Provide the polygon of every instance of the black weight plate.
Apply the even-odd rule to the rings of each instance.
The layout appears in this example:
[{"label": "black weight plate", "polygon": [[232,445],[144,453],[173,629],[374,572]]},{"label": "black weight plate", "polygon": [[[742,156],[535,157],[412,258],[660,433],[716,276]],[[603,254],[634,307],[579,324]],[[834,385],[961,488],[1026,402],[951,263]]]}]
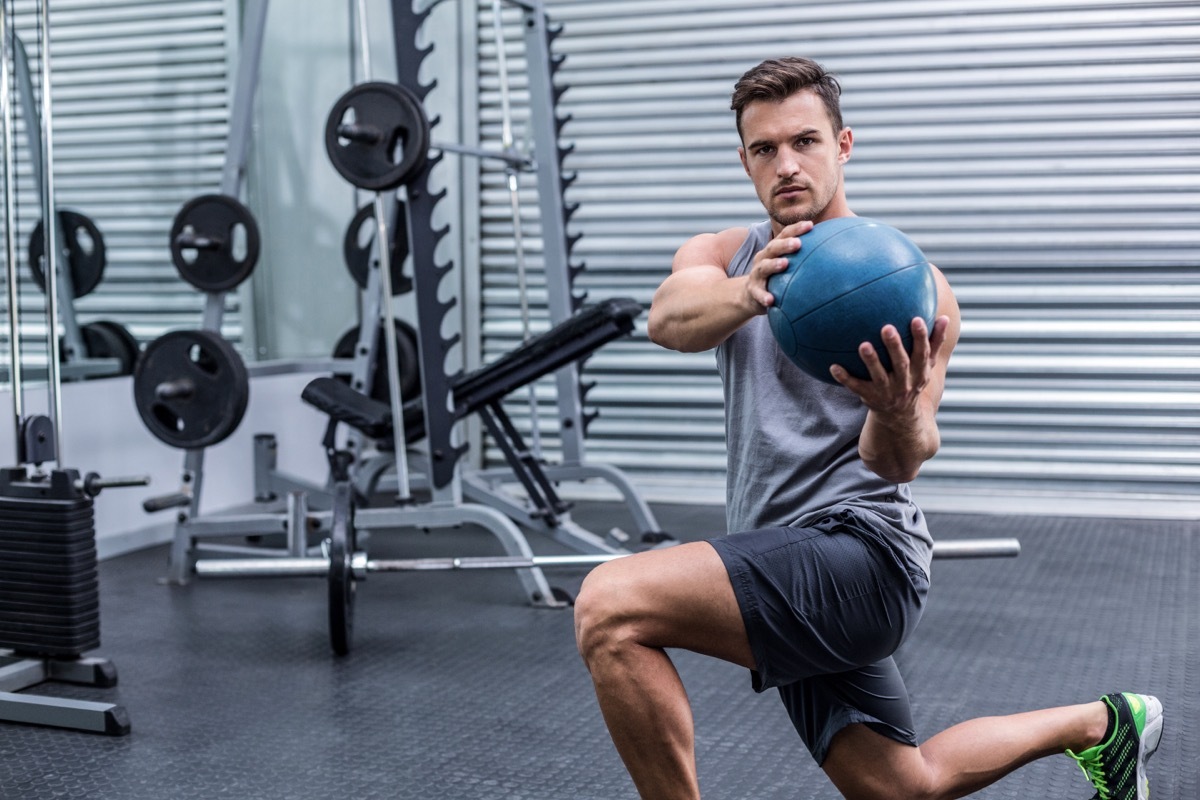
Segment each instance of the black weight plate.
[{"label": "black weight plate", "polygon": [[[88,605],[52,605],[52,598],[32,596],[23,601],[9,600],[0,600],[0,616],[7,618],[9,614],[18,615],[40,615],[52,619],[78,621],[91,620],[99,616],[99,604],[98,600]],[[20,616],[12,617],[21,621],[30,621]]]},{"label": "black weight plate", "polygon": [[98,585],[98,560],[94,554],[86,561],[80,561],[69,569],[64,569],[62,564],[39,564],[27,562],[10,563],[6,560],[3,570],[0,570],[0,590],[6,591],[33,592],[51,591],[65,599],[79,597],[95,590]]},{"label": "black weight plate", "polygon": [[419,98],[409,90],[399,85],[385,82],[369,82],[353,87],[336,101],[327,119],[325,135],[326,150],[333,166],[350,183],[362,189],[381,191],[394,189],[414,179],[427,163],[430,136],[429,123]]},{"label": "black weight plate", "polygon": [[[96,320],[83,326],[81,330],[88,356],[94,358],[116,358],[120,365],[118,375],[132,375],[141,354],[141,345],[125,326],[112,320]],[[90,337],[97,339],[94,346]]]},{"label": "black weight plate", "polygon": [[[344,260],[352,278],[361,289],[367,289],[369,270],[380,262],[374,257],[377,228],[375,222],[374,203],[361,207],[352,220],[345,234],[343,245]],[[403,274],[403,264],[409,253],[409,243],[407,233],[407,225],[403,220],[403,206],[399,206],[400,213],[388,222],[391,241],[390,260],[391,283],[393,296],[404,294],[412,290],[414,282]]]},{"label": "black weight plate", "polygon": [[0,571],[0,588],[16,591],[43,591],[48,589],[73,596],[77,596],[98,591],[98,571],[95,566],[87,571],[64,573],[59,566],[36,569],[27,565],[6,565]]},{"label": "black weight plate", "polygon": [[31,520],[18,520],[8,519],[0,522],[0,538],[15,540],[38,540],[43,537],[49,541],[90,541],[94,535],[94,531],[90,526],[86,527],[42,523]]},{"label": "black weight plate", "polygon": [[[419,341],[417,332],[412,326],[400,320],[395,320],[397,350],[401,395],[405,402],[420,397],[422,387],[419,360]],[[384,342],[384,325],[378,327],[372,383],[369,396],[383,403],[390,403],[390,393],[387,369],[387,352]],[[354,359],[359,336],[359,326],[354,326],[338,340],[333,353],[335,359]],[[348,380],[349,375],[343,374],[338,376]]]},{"label": "black weight plate", "polygon": [[260,235],[255,219],[247,207],[229,195],[212,194],[199,196],[185,203],[176,216],[170,234],[170,249],[173,262],[181,277],[193,286],[207,292],[227,291],[237,286],[251,274],[260,253]]},{"label": "black weight plate", "polygon": [[84,529],[64,527],[58,528],[45,528],[35,523],[10,521],[0,524],[0,542],[44,542],[69,543],[92,542],[95,532],[89,528]]},{"label": "black weight plate", "polygon": [[39,611],[51,608],[64,610],[70,612],[85,612],[99,608],[98,592],[79,597],[63,596],[58,592],[45,589],[38,591],[12,591],[0,584],[0,607],[22,610]]},{"label": "black weight plate", "polygon": [[[0,469],[0,514],[6,511],[22,515],[29,513],[43,513],[56,515],[61,519],[63,514],[73,514],[83,510],[91,511],[94,507],[93,498],[79,492],[72,483],[68,487],[58,486],[52,481],[49,486],[42,482],[37,482],[13,479],[4,469]],[[57,492],[70,491],[70,496],[55,497],[50,493]]]},{"label": "black weight plate", "polygon": [[[86,215],[69,209],[58,209],[59,225],[65,249],[65,257],[69,266],[74,299],[92,293],[102,278],[106,262],[106,250],[103,237],[95,223]],[[42,261],[44,253],[44,237],[43,224],[39,220],[31,235],[29,245],[29,262],[33,278],[40,289],[45,290],[45,276]]]},{"label": "black weight plate", "polygon": [[90,505],[85,507],[61,507],[50,509],[29,504],[14,505],[0,500],[0,528],[11,522],[19,526],[24,523],[36,523],[37,527],[47,526],[59,529],[90,529],[94,518],[94,509]]},{"label": "black weight plate", "polygon": [[43,622],[33,621],[23,621],[6,618],[0,618],[0,629],[9,634],[28,635],[40,636],[46,639],[61,642],[72,641],[79,637],[90,636],[98,632],[99,624],[99,615],[95,614],[93,619],[85,621],[77,626],[59,624],[58,621]]},{"label": "black weight plate", "polygon": [[38,654],[48,656],[71,657],[99,647],[100,641],[98,623],[86,629],[62,633],[18,626],[8,626],[0,627],[0,645],[14,650],[16,654]]},{"label": "black weight plate", "polygon": [[25,610],[7,604],[0,606],[0,615],[6,622],[31,624],[43,626],[47,628],[56,627],[67,632],[98,623],[100,615],[98,606],[94,610],[78,612],[57,611],[52,609],[32,610]]},{"label": "black weight plate", "polygon": [[341,481],[335,486],[332,510],[330,545],[330,565],[328,577],[330,638],[333,651],[340,656],[345,656],[351,651],[354,607],[357,582],[351,565],[355,549],[353,506],[349,481]]},{"label": "black weight plate", "polygon": [[14,569],[29,570],[31,581],[36,579],[36,573],[58,571],[63,574],[89,574],[97,565],[97,551],[93,545],[76,550],[58,551],[43,547],[36,550],[26,546],[15,547],[11,546],[0,547],[0,558],[10,570]]},{"label": "black weight plate", "polygon": [[54,540],[48,539],[39,541],[23,540],[17,540],[7,537],[0,540],[0,551],[6,554],[22,554],[27,557],[44,557],[48,559],[63,557],[78,560],[85,558],[90,554],[93,559],[96,552],[93,538],[70,540]]},{"label": "black weight plate", "polygon": [[249,397],[249,379],[244,363],[233,346],[217,333],[205,330],[169,332],[148,345],[135,369],[133,379],[135,403],[140,415],[152,434],[169,445],[185,449],[204,448],[221,442],[235,431],[244,416]]}]

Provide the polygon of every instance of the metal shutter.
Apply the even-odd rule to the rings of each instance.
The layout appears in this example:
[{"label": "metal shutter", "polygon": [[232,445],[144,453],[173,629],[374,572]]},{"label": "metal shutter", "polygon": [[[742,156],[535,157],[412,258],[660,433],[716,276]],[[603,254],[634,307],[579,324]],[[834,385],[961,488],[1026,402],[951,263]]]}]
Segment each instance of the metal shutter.
[{"label": "metal shutter", "polygon": [[[795,54],[815,57],[836,72],[844,85],[844,116],[857,137],[846,180],[853,209],[905,229],[947,274],[962,304],[964,324],[940,418],[944,446],[916,484],[930,506],[989,496],[1091,497],[1087,510],[1103,512],[1119,501],[1153,496],[1190,502],[1200,471],[1200,184],[1200,3],[1163,2],[890,0],[886,2],[742,3],[707,0],[554,0],[548,12],[566,28],[554,49],[567,57],[558,78],[567,89],[559,109],[572,115],[562,135],[574,148],[565,165],[579,174],[566,199],[580,205],[571,229],[584,235],[574,253],[588,265],[580,282],[595,297],[630,294],[646,302],[668,269],[673,250],[690,235],[763,218],[738,161],[728,97],[734,78],[765,56]],[[606,346],[589,363],[585,378],[599,382],[587,399],[602,411],[588,438],[588,456],[628,469],[655,498],[720,498],[724,467],[722,403],[712,355],[666,353],[640,337]],[[507,200],[486,170],[482,189],[485,350],[509,346],[500,334],[513,320],[512,281],[498,228]],[[482,2],[480,22],[482,136],[495,137],[490,18]]]},{"label": "metal shutter", "polygon": [[[94,292],[76,300],[75,311],[81,324],[97,318],[117,319],[144,342],[171,328],[200,327],[205,297],[180,279],[172,265],[167,241],[173,218],[184,202],[193,196],[218,190],[224,159],[230,95],[230,45],[237,26],[229,17],[229,0],[158,1],[56,0],[50,6],[54,176],[57,206],[80,210],[95,221],[103,236],[108,256],[104,278]],[[41,215],[22,123],[17,134],[19,267],[27,277],[26,243]],[[44,299],[30,279],[22,287],[23,329],[39,339],[30,348],[44,357]],[[29,53],[36,85],[39,77],[35,3],[20,0],[14,20]],[[238,296],[227,297],[226,334],[237,340],[242,335]]]}]

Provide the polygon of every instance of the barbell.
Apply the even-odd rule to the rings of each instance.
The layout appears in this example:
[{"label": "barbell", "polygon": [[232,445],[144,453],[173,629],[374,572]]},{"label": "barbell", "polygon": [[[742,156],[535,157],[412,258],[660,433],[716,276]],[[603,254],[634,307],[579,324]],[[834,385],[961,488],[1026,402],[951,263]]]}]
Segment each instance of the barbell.
[{"label": "barbell", "polygon": [[[350,557],[349,567],[358,580],[372,573],[539,568],[592,567],[616,559],[628,557],[634,553],[577,554],[568,555],[432,557],[401,559],[373,559],[360,551]],[[195,563],[196,574],[206,577],[326,577],[331,570],[331,558],[321,557],[280,557],[201,559]],[[969,539],[935,542],[933,554],[936,559],[957,559],[1019,556],[1020,546],[1017,539]]]},{"label": "barbell", "polygon": [[[328,589],[331,648],[339,655],[348,655],[351,644],[357,582],[372,573],[572,567],[590,567],[629,556],[634,553],[509,556],[480,556],[397,559],[372,559],[354,547],[353,505],[349,483],[340,481],[334,488],[331,529],[328,544],[328,557],[282,557],[197,560],[194,565],[196,575],[210,577],[325,577]],[[935,559],[954,558],[1016,557],[1020,551],[1019,541],[1011,538],[965,539],[935,542],[933,552]]]}]

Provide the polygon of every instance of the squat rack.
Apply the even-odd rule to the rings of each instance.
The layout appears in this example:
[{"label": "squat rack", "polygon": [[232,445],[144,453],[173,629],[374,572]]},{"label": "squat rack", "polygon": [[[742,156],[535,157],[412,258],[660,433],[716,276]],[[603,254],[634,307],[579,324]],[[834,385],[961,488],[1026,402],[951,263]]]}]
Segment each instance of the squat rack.
[{"label": "squat rack", "polygon": [[[395,451],[356,463],[353,474],[361,487],[387,492],[392,476],[381,482],[383,472],[396,468],[396,493],[402,507],[364,510],[364,521],[380,529],[402,527],[438,528],[475,523],[493,532],[513,556],[531,552],[520,527],[542,532],[585,552],[622,552],[624,539],[596,535],[573,523],[563,508],[552,518],[500,488],[499,479],[513,479],[513,471],[477,472],[458,462],[465,448],[454,440],[455,420],[448,413],[455,378],[443,369],[448,351],[458,340],[440,335],[442,320],[457,301],[438,298],[438,285],[453,265],[436,263],[434,251],[447,230],[434,228],[434,211],[444,194],[429,187],[429,171],[448,152],[499,158],[514,168],[537,168],[546,248],[561,254],[548,262],[547,276],[558,288],[557,315],[567,320],[581,299],[570,297],[562,187],[553,92],[550,76],[549,34],[541,3],[522,2],[527,46],[532,48],[531,72],[546,71],[536,82],[547,90],[532,99],[539,132],[534,143],[550,154],[535,159],[512,152],[492,153],[458,145],[432,142],[433,157],[403,191],[403,201],[377,191],[374,214],[377,230],[373,247],[379,268],[370,270],[363,295],[362,318],[352,372],[353,381],[369,386],[380,315],[387,321],[391,292],[390,247],[383,246],[394,210],[398,212],[397,228],[408,231],[413,259],[419,328],[429,333],[420,337],[420,366],[428,466],[415,481],[432,496],[428,503],[412,504],[408,496],[407,451],[398,440]],[[280,515],[270,512],[199,517],[198,510],[204,451],[188,450],[184,470],[185,491],[147,506],[148,511],[188,504],[176,527],[169,577],[172,582],[185,583],[199,552],[199,540],[280,531]],[[328,504],[331,488],[299,487],[273,471],[273,436],[258,436],[255,443],[256,498],[270,497],[281,482],[288,490],[288,506],[283,525],[289,539],[285,548],[271,552],[270,557],[303,557],[311,552],[310,534],[329,530]],[[566,410],[563,425],[567,475],[547,465],[555,480],[598,476],[611,481],[622,491],[641,532],[661,533],[648,507],[621,473],[604,465],[585,465],[582,458],[583,419],[577,369],[571,364],[559,371],[558,405]],[[236,192],[244,168],[250,102],[254,91],[267,1],[253,0],[247,6],[246,27],[222,190]],[[431,8],[416,13],[393,0],[393,20],[401,85],[422,99],[432,86],[421,85],[416,73],[433,46],[417,47],[417,35]],[[559,605],[537,569],[519,573],[528,597],[537,605]],[[213,543],[204,549],[242,556],[262,555],[264,548]],[[219,296],[209,295],[204,328],[218,329],[223,306]],[[390,376],[393,419],[405,416],[403,399]],[[390,374],[398,370],[393,336],[384,334]]]}]

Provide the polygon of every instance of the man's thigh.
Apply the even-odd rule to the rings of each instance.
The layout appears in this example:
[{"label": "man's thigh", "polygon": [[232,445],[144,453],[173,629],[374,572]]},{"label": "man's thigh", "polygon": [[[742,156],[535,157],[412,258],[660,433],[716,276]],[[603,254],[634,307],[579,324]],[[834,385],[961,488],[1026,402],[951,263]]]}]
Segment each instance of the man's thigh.
[{"label": "man's thigh", "polygon": [[708,542],[693,542],[659,550],[652,550],[607,562],[597,567],[586,578],[580,593],[581,603],[588,593],[614,611],[616,618],[609,621],[631,629],[638,643],[651,647],[684,649],[719,658],[749,668],[754,666],[740,609],[723,562]]}]

